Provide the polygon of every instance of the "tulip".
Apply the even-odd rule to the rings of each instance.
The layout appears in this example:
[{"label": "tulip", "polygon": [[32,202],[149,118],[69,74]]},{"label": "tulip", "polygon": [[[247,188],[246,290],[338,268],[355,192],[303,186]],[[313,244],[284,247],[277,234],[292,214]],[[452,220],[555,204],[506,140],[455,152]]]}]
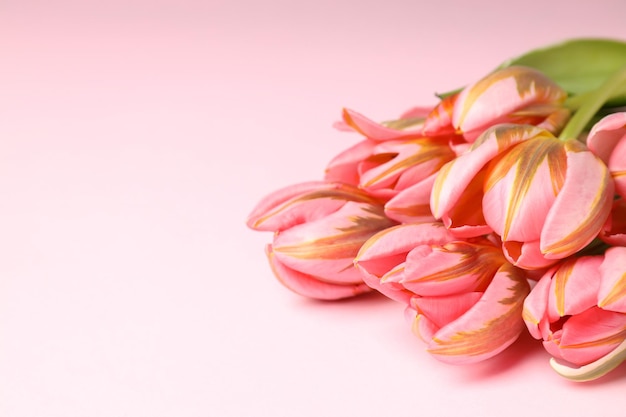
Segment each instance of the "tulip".
[{"label": "tulip", "polygon": [[542,269],[581,250],[598,235],[611,211],[614,187],[606,165],[582,144],[574,140],[560,141],[545,130],[527,125],[499,125],[488,130],[479,138],[470,151],[444,166],[436,179],[431,198],[431,208],[436,218],[441,218],[447,226],[465,236],[492,231],[501,236],[503,251],[511,263],[525,269]]},{"label": "tulip", "polygon": [[466,153],[449,162],[442,167],[436,177],[430,200],[431,210],[436,219],[441,219],[445,226],[458,237],[472,237],[484,235],[493,231],[487,224],[483,216],[482,205],[484,181],[489,162],[508,149],[516,144],[534,137],[547,135],[543,130],[529,125],[508,125],[504,124],[492,127],[483,133]]},{"label": "tulip", "polygon": [[622,247],[609,248],[604,255],[572,257],[561,262],[548,270],[538,282],[524,302],[523,318],[532,336],[542,341],[545,348],[553,357],[552,363],[556,370],[565,376],[580,380],[594,379],[608,372],[620,363],[623,355],[617,355],[616,349],[622,349],[626,336],[626,248]]},{"label": "tulip", "polygon": [[487,238],[480,238],[467,241],[456,238],[440,224],[434,223],[400,225],[380,232],[365,243],[354,262],[363,272],[366,283],[392,299],[405,303],[408,307],[408,312],[414,316],[414,332],[428,343],[429,352],[442,361],[450,363],[470,363],[489,358],[509,346],[519,335],[524,327],[521,317],[522,303],[530,288],[522,271],[507,263],[497,245]]},{"label": "tulip", "polygon": [[562,106],[568,94],[554,82],[538,70],[520,66],[511,66],[492,73],[457,93],[444,99],[431,113],[424,122],[424,134],[429,135],[456,133],[463,135],[468,142],[473,142],[486,128],[501,123],[532,124],[556,134],[561,130],[569,118],[569,111]]},{"label": "tulip", "polygon": [[626,198],[626,112],[620,112],[608,115],[595,124],[592,128],[587,139],[587,145],[590,150],[604,161],[608,168],[615,183],[615,190],[622,198]]},{"label": "tulip", "polygon": [[[443,300],[438,297],[413,298],[412,304],[417,311],[414,330],[424,337],[425,329],[428,335],[432,335],[428,345],[428,351],[435,357],[444,362],[454,364],[466,364],[473,363],[493,357],[515,342],[523,330],[524,326],[521,316],[524,299],[531,289],[523,272],[508,263],[504,263],[497,269],[484,293],[475,292],[452,296],[447,300]],[[458,311],[453,315],[446,318],[446,311]],[[441,328],[435,318],[443,319]]]},{"label": "tulip", "polygon": [[256,230],[275,231],[273,243],[267,246],[267,254],[273,270],[278,280],[291,290],[304,296],[321,299],[336,299],[348,297],[372,290],[362,280],[360,272],[353,265],[354,259],[363,243],[374,234],[396,224],[384,215],[383,206],[379,201],[354,187],[345,184],[322,182],[308,182],[287,187],[272,193],[261,201],[249,216],[247,225]]},{"label": "tulip", "polygon": [[541,268],[576,253],[590,243],[600,232],[611,210],[614,190],[613,182],[605,165],[581,143],[575,140],[561,141],[552,137],[538,137],[523,142],[513,147],[492,164],[486,177],[483,210],[487,224],[502,238],[505,254],[514,264],[530,269]]}]

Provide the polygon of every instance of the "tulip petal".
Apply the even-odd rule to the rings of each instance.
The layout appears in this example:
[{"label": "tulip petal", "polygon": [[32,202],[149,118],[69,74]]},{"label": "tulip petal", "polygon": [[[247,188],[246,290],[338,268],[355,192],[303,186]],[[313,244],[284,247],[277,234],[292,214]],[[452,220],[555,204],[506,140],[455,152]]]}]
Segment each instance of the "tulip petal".
[{"label": "tulip petal", "polygon": [[458,97],[458,93],[444,98],[430,113],[427,117],[424,123],[423,133],[428,136],[439,135],[444,135],[456,133],[456,129],[452,124],[452,115],[455,103]]},{"label": "tulip petal", "polygon": [[361,165],[365,168],[370,161],[370,166],[362,170],[360,186],[372,195],[389,198],[394,196],[397,192],[410,186],[437,172],[443,164],[453,159],[455,155],[446,142],[438,141],[427,138],[420,138],[411,140],[389,141],[381,143],[373,149],[373,155]]},{"label": "tulip petal", "polygon": [[411,137],[417,137],[422,136],[421,132],[422,128],[421,124],[416,130],[401,130],[389,128],[375,122],[359,113],[349,109],[343,109],[343,118],[344,122],[356,131],[367,138],[377,141],[383,141]]},{"label": "tulip petal", "polygon": [[402,283],[405,288],[421,296],[442,296],[474,291],[484,291],[498,269],[505,261],[499,248],[489,245],[456,241],[440,246],[420,246],[408,253]]},{"label": "tulip petal", "polygon": [[559,345],[563,359],[578,366],[585,365],[604,356],[613,350],[626,339],[626,314],[608,311],[597,307],[593,307],[580,314],[572,316],[564,323]]},{"label": "tulip petal", "polygon": [[[364,243],[356,257],[354,263],[361,272],[364,281],[373,288],[379,291],[390,298],[407,304],[413,293],[405,289],[399,284],[392,282],[389,271],[394,271],[402,268],[408,252],[420,245],[440,245],[453,240],[453,236],[439,223],[425,223],[419,224],[400,225],[388,228],[379,232]],[[385,284],[381,284],[380,279],[384,276],[388,277]]]},{"label": "tulip petal", "polygon": [[[621,198],[614,201],[612,210],[604,225],[600,234],[598,237],[607,244],[614,246],[626,246],[626,200]],[[385,210],[387,214],[387,209],[385,205]]]},{"label": "tulip petal", "polygon": [[435,173],[421,181],[401,191],[394,197],[387,202],[384,207],[386,216],[394,220],[403,223],[407,223],[434,222],[435,220],[430,209],[430,194],[437,174]]},{"label": "tulip petal", "polygon": [[275,259],[271,245],[268,245],[266,251],[271,266],[275,276],[284,286],[296,293],[306,297],[324,300],[335,300],[355,296],[372,290],[365,283],[350,285],[332,284],[319,279],[320,278],[312,276],[293,270]]},{"label": "tulip petal", "polygon": [[573,254],[589,244],[600,232],[610,212],[612,205],[614,188],[608,170],[601,160],[591,153],[579,142],[573,140],[565,142],[567,154],[567,168],[564,182],[562,187],[546,217],[540,240],[542,253],[549,259],[561,259]]},{"label": "tulip petal", "polygon": [[564,364],[553,358],[550,360],[550,364],[554,370],[562,376],[576,382],[584,382],[594,380],[603,376],[617,367],[626,359],[626,339],[612,351],[599,359],[588,364],[578,367],[573,367],[568,364]]},{"label": "tulip petal", "polygon": [[531,105],[544,104],[559,104],[567,97],[567,93],[553,81],[539,71],[527,67],[511,66],[492,73],[472,85],[467,87],[460,92],[453,114],[453,124],[455,128],[468,133],[481,130],[485,126],[500,123],[507,121],[507,115]]},{"label": "tulip petal", "polygon": [[602,159],[603,162],[608,165],[610,157],[615,147],[626,135],[626,112],[618,112],[606,116],[593,126],[587,138],[586,144],[590,151]]},{"label": "tulip petal", "polygon": [[[449,162],[441,168],[433,186],[431,197],[431,210],[436,219],[440,219],[445,217],[444,222],[449,223],[449,227],[478,226],[477,235],[488,233],[484,230],[490,230],[483,221],[482,209],[474,210],[478,205],[482,204],[484,169],[491,160],[507,149],[516,144],[534,137],[547,134],[544,131],[528,125],[499,125],[486,130],[477,140],[469,151]],[[469,215],[474,217],[467,217],[461,221],[455,217]],[[474,201],[472,207],[467,205]]]},{"label": "tulip petal", "polygon": [[268,195],[259,202],[247,219],[247,226],[255,230],[264,231],[278,231],[286,229],[298,224],[316,220],[336,211],[348,201],[358,201],[377,205],[377,200],[358,189],[346,184],[317,181],[311,181],[285,187]]},{"label": "tulip petal", "polygon": [[528,242],[509,241],[503,242],[502,247],[503,252],[507,260],[515,266],[527,270],[536,270],[548,267],[559,261],[556,259],[548,259],[541,253],[539,240]]},{"label": "tulip petal", "polygon": [[539,340],[548,338],[551,332],[549,326],[549,321],[547,315],[547,309],[552,276],[557,269],[553,268],[545,273],[529,293],[524,302],[523,308],[522,317],[530,333],[534,338]]},{"label": "tulip petal", "polygon": [[325,180],[332,182],[339,182],[355,186],[359,186],[360,178],[358,168],[362,161],[372,155],[376,142],[366,139],[345,150],[333,158],[327,166],[325,174]]},{"label": "tulip petal", "polygon": [[361,274],[353,266],[353,261],[364,242],[379,231],[394,225],[382,212],[382,208],[361,203],[349,202],[335,212],[315,221],[311,221],[297,225],[278,233],[274,238],[273,247],[276,258],[289,267],[304,273],[324,277],[328,282],[343,283],[357,283],[361,281]]},{"label": "tulip petal", "polygon": [[626,313],[626,247],[612,247],[605,252],[604,261],[600,267],[601,277],[600,287],[598,293],[598,305],[604,309],[617,312]]},{"label": "tulip petal", "polygon": [[559,265],[558,269],[552,278],[550,288],[550,296],[548,304],[548,317],[551,322],[557,322],[561,317],[577,315],[589,309],[597,304],[597,297],[600,281],[598,272],[603,258],[600,256],[584,256],[566,259]]},{"label": "tulip petal", "polygon": [[438,329],[457,319],[469,310],[482,296],[483,292],[469,292],[467,293],[457,294],[439,297],[413,297],[411,300],[411,306],[415,309],[422,315],[427,317]]},{"label": "tulip petal", "polygon": [[545,217],[554,203],[556,197],[562,186],[566,168],[566,153],[561,142],[550,135],[528,140],[509,149],[491,168],[487,176],[483,201],[483,209],[486,222],[505,241],[511,240],[520,242],[538,240],[541,233]]},{"label": "tulip petal", "polygon": [[626,198],[626,135],[625,133],[621,140],[616,145],[608,163],[608,167],[615,182],[615,192],[623,198]]},{"label": "tulip petal", "polygon": [[439,327],[426,317],[417,313],[411,327],[412,333],[427,343],[431,340],[433,336],[439,329]]},{"label": "tulip petal", "polygon": [[521,316],[524,299],[529,292],[530,288],[528,283],[521,271],[509,264],[505,264],[500,269],[479,301],[458,319],[441,328],[434,336],[429,345],[429,352],[442,361],[455,364],[474,363],[491,357],[502,351],[516,340],[524,326]]}]

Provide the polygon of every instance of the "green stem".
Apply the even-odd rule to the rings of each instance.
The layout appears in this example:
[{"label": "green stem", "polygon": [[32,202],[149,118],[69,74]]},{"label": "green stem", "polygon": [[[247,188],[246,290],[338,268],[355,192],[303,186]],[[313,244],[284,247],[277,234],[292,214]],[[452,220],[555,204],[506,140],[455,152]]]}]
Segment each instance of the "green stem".
[{"label": "green stem", "polygon": [[566,103],[568,108],[573,109],[577,108],[577,110],[560,134],[559,139],[564,140],[576,138],[581,134],[588,123],[607,101],[611,99],[616,91],[621,90],[626,82],[626,67],[623,67],[610,76],[597,90],[573,97]]}]

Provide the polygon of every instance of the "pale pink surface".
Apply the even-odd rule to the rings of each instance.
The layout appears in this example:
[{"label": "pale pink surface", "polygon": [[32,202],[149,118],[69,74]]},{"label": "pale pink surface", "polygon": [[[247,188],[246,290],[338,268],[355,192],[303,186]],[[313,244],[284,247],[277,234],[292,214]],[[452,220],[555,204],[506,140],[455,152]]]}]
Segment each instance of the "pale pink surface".
[{"label": "pale pink surface", "polygon": [[526,336],[495,360],[465,367],[447,366],[430,357],[403,319],[402,305],[373,296],[336,303],[311,302],[291,293],[274,279],[263,250],[271,234],[249,231],[243,222],[263,195],[291,183],[321,179],[328,160],[358,139],[332,129],[344,106],[385,121],[416,105],[434,105],[433,92],[451,89],[476,80],[503,60],[528,49],[575,36],[612,36],[626,39],[624,1],[608,0],[584,3],[529,1],[517,6],[501,2],[337,2],[120,0],[116,1],[4,2],[0,19],[1,76],[0,227],[0,415],[13,417],[208,416],[224,417],[353,415],[366,416],[502,416],[554,415],[622,417],[626,369],[623,365],[603,380],[584,385],[571,384],[551,371],[543,348]]}]

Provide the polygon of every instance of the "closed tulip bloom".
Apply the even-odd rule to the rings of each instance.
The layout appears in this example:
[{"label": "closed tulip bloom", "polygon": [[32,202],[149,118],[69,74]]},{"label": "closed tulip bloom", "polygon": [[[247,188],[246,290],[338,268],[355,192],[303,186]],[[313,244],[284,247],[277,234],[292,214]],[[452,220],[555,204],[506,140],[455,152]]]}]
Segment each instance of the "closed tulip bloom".
[{"label": "closed tulip bloom", "polygon": [[530,291],[530,287],[523,271],[505,262],[496,270],[484,292],[476,291],[440,297],[435,296],[413,297],[410,304],[417,312],[414,324],[414,332],[427,341],[429,352],[440,361],[452,364],[466,364],[478,362],[493,357],[516,341],[525,327],[521,317],[524,299]]},{"label": "closed tulip bloom", "polygon": [[484,185],[488,164],[510,148],[519,143],[535,137],[547,137],[548,133],[541,129],[530,125],[518,125],[504,124],[492,127],[483,133],[467,152],[444,165],[438,173],[433,186],[430,202],[431,210],[436,219],[441,219],[445,226],[457,236],[465,238],[485,235],[493,231],[487,224],[483,214],[482,203],[484,192]]},{"label": "closed tulip bloom", "polygon": [[552,365],[564,375],[574,379],[585,380],[597,378],[617,366],[623,359],[616,356],[616,349],[622,349],[626,336],[626,295],[624,282],[626,278],[626,247],[609,248],[605,255],[574,257],[565,260],[548,270],[533,289],[524,303],[523,317],[532,336],[543,341],[544,347],[557,361]]},{"label": "closed tulip bloom", "polygon": [[451,131],[464,136],[468,142],[472,142],[488,127],[502,123],[531,124],[557,134],[569,119],[569,111],[562,106],[568,94],[553,81],[539,71],[528,67],[512,66],[494,72],[475,83],[465,88],[461,92],[442,101],[438,107],[434,109],[424,123],[424,134],[450,133]]},{"label": "closed tulip bloom", "polygon": [[441,169],[436,179],[431,197],[431,208],[435,218],[441,218],[446,226],[459,236],[474,236],[493,231],[501,237],[503,251],[511,263],[525,269],[541,269],[577,252],[591,242],[601,230],[611,210],[614,186],[605,164],[582,144],[574,140],[560,141],[547,131],[530,125],[499,125],[485,131],[468,152],[447,164]]},{"label": "closed tulip bloom", "polygon": [[612,113],[602,119],[592,127],[587,139],[587,145],[590,150],[601,158],[606,164],[615,182],[615,190],[621,197],[626,199],[626,112]]},{"label": "closed tulip bloom", "polygon": [[575,140],[561,141],[549,135],[533,138],[513,146],[491,164],[486,174],[482,207],[486,222],[502,238],[504,251],[511,263],[527,269],[543,268],[584,248],[599,234],[612,208],[614,187],[606,165],[581,143]]},{"label": "closed tulip bloom", "polygon": [[354,263],[363,271],[367,283],[389,297],[408,305],[408,312],[415,318],[414,331],[428,343],[429,351],[439,359],[449,363],[471,363],[491,357],[509,346],[519,335],[524,327],[521,317],[522,303],[530,288],[523,273],[506,262],[498,246],[485,237],[467,241],[456,238],[438,223],[400,225],[381,232],[371,238],[362,248]]},{"label": "closed tulip bloom", "polygon": [[249,216],[248,226],[256,230],[275,231],[273,242],[267,248],[268,258],[276,276],[285,286],[302,295],[320,299],[335,299],[348,297],[371,290],[363,283],[360,272],[353,266],[354,258],[365,241],[374,234],[396,224],[384,215],[383,207],[380,202],[354,187],[345,184],[322,182],[311,182],[295,185],[279,190],[263,199]]}]

